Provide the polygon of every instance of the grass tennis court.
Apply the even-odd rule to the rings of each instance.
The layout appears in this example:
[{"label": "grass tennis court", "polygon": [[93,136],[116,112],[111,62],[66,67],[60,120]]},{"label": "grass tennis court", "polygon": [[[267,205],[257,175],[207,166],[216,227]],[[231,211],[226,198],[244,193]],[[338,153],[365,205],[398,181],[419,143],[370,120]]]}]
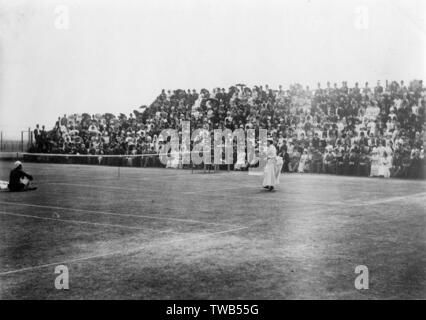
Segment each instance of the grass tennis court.
[{"label": "grass tennis court", "polygon": [[[37,191],[21,193],[0,192],[0,299],[7,299],[177,299],[344,299],[426,299],[426,213],[425,209],[426,181],[382,179],[302,174],[281,175],[281,184],[276,191],[270,192],[261,188],[261,177],[249,175],[245,172],[220,172],[213,174],[193,173],[189,170],[142,168],[121,168],[119,179],[117,167],[24,163],[24,169],[35,177],[38,187]],[[54,288],[54,267],[61,264],[69,268],[70,289],[61,291]],[[358,291],[354,286],[356,265],[368,266],[370,282],[368,290]],[[0,162],[0,179],[7,180],[11,163]]]}]

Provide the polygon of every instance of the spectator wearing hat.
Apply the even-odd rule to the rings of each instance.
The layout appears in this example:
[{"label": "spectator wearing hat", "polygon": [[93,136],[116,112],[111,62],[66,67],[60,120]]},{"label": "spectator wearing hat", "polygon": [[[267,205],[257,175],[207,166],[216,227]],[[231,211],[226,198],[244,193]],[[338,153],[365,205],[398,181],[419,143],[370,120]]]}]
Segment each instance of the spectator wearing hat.
[{"label": "spectator wearing hat", "polygon": [[359,161],[357,169],[357,175],[360,176],[369,176],[370,172],[370,158],[366,149],[362,149],[359,157]]},{"label": "spectator wearing hat", "polygon": [[385,150],[380,160],[380,163],[378,172],[378,176],[380,177],[389,178],[390,176],[390,171],[389,169],[391,165],[390,159],[386,151]]},{"label": "spectator wearing hat", "polygon": [[294,146],[292,141],[291,143],[290,141],[290,146],[292,146],[292,150],[293,150],[290,156],[289,172],[297,172],[298,170],[299,163],[301,156],[301,154],[298,146]]},{"label": "spectator wearing hat", "polygon": [[323,157],[319,149],[315,148],[312,153],[311,172],[314,173],[320,173],[322,172],[323,162]]},{"label": "spectator wearing hat", "polygon": [[330,174],[335,174],[336,162],[335,164],[336,158],[335,160],[335,155],[332,148],[327,148],[326,152],[324,156],[323,162],[324,166],[324,172]]}]

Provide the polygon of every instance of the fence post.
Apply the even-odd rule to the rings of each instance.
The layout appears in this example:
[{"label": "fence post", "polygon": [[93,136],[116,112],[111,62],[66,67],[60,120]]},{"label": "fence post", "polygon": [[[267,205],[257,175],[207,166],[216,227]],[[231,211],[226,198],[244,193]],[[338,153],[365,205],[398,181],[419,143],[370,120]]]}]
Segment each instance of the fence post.
[{"label": "fence post", "polygon": [[4,132],[0,131],[0,151],[4,150],[3,149],[3,133]]},{"label": "fence post", "polygon": [[23,135],[24,131],[21,131],[21,152],[24,152],[24,142]]},{"label": "fence post", "polygon": [[30,147],[31,147],[32,143],[32,139],[31,130],[29,126],[28,129],[28,135],[27,150],[26,150],[27,152]]}]

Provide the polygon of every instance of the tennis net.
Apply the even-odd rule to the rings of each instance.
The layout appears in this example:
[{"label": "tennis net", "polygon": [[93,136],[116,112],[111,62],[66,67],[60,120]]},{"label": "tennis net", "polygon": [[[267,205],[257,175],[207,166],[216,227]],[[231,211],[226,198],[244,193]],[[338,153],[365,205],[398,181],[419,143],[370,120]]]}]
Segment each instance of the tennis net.
[{"label": "tennis net", "polygon": [[125,166],[132,167],[164,167],[164,165],[160,162],[158,154],[125,155],[91,155],[69,154],[55,154],[33,153],[17,153],[13,154],[13,158],[26,162],[48,163],[65,164],[77,164],[92,165],[113,166],[117,166],[121,167]]}]

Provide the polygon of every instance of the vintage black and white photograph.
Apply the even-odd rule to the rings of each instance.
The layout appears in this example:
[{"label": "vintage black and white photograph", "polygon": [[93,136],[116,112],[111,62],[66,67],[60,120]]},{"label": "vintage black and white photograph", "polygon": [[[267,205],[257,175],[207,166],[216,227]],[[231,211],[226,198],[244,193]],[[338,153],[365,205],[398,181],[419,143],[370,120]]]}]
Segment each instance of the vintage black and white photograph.
[{"label": "vintage black and white photograph", "polygon": [[426,74],[426,3],[422,0],[96,0],[0,0],[0,300],[230,300],[228,304],[214,304],[205,309],[191,305],[170,304],[161,314],[194,318],[209,315],[261,315],[257,300],[426,300],[426,183],[424,151],[426,139],[426,89],[423,82]]}]

